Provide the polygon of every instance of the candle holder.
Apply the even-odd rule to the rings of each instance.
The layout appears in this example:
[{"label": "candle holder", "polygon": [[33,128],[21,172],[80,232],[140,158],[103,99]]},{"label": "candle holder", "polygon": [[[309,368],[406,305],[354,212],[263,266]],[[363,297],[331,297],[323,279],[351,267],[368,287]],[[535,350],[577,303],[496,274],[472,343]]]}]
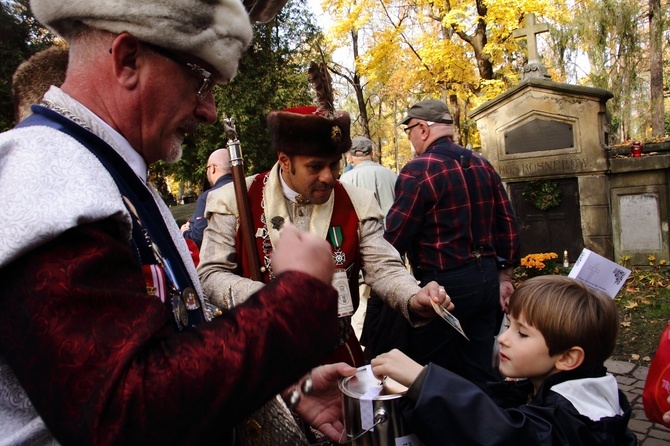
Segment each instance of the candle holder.
[{"label": "candle holder", "polygon": [[634,141],[633,145],[631,147],[631,151],[632,157],[638,158],[641,157],[643,147],[640,141]]}]

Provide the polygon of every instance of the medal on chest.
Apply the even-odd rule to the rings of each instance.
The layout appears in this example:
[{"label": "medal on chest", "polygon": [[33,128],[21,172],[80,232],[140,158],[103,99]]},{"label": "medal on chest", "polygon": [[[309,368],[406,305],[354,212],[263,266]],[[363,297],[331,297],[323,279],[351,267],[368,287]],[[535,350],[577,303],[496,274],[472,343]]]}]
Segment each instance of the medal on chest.
[{"label": "medal on chest", "polygon": [[333,255],[333,259],[336,267],[340,267],[346,264],[346,255],[341,249],[343,238],[341,229],[338,225],[337,227],[331,227],[328,232],[328,236],[331,243],[334,249]]},{"label": "medal on chest", "polygon": [[333,275],[332,285],[338,291],[338,317],[344,317],[351,316],[354,312],[353,302],[349,286],[349,282],[346,270],[344,266],[346,262],[346,255],[341,249],[343,238],[341,228],[337,226],[329,228],[328,235],[329,239],[334,251],[333,258],[336,268]]}]

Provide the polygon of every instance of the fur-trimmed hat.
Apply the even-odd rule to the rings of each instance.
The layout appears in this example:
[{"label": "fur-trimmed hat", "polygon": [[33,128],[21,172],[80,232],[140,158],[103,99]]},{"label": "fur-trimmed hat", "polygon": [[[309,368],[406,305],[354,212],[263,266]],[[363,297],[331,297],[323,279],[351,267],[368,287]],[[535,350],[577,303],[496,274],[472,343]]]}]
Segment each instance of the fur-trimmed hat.
[{"label": "fur-trimmed hat", "polygon": [[283,152],[289,155],[297,155],[327,157],[339,155],[348,151],[351,146],[350,129],[350,117],[347,112],[339,111],[333,119],[324,117],[316,106],[306,106],[270,112],[267,117],[268,126],[271,137],[271,147],[278,152]]},{"label": "fur-trimmed hat", "polygon": [[64,82],[67,70],[69,50],[68,46],[54,45],[33,55],[18,66],[12,77],[12,85],[11,89],[15,110],[15,117],[17,121],[21,121],[32,114],[30,107],[33,104],[39,103],[43,96],[49,89],[51,85],[59,86]]},{"label": "fur-trimmed hat", "polygon": [[115,33],[127,32],[146,42],[166,49],[185,53],[201,59],[212,65],[219,73],[223,82],[230,80],[236,73],[239,59],[250,43],[252,35],[250,20],[241,0],[31,0],[31,10],[39,21],[65,39],[69,41],[78,21],[93,28]]}]

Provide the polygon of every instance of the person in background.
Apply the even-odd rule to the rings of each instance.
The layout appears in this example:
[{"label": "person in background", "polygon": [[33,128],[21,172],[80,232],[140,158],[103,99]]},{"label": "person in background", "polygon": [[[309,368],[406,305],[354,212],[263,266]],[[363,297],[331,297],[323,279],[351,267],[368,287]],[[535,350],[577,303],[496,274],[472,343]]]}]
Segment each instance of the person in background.
[{"label": "person in background", "polygon": [[344,173],[340,179],[341,182],[364,188],[373,191],[384,215],[386,215],[394,201],[394,189],[397,178],[397,174],[391,170],[372,160],[374,155],[372,141],[366,137],[358,136],[352,139],[352,146],[348,153],[351,157],[354,169]]},{"label": "person in background", "polygon": [[453,120],[444,102],[430,98],[413,105],[402,123],[417,156],[403,167],[396,183],[394,203],[386,217],[385,238],[402,254],[407,253],[415,277],[423,284],[436,281],[445,288],[455,305],[454,316],[459,319],[468,341],[439,317],[425,326],[409,330],[407,354],[420,363],[434,362],[446,368],[457,370],[465,377],[483,387],[487,381],[499,379],[492,365],[494,338],[498,334],[504,310],[513,288],[511,282],[514,266],[521,259],[517,220],[501,179],[489,162],[475,152],[462,148],[453,142]]},{"label": "person in background", "polygon": [[402,411],[414,432],[426,445],[522,445],[526,446],[579,445],[637,445],[636,437],[627,427],[632,411],[624,393],[618,389],[616,378],[605,370],[604,362],[613,352],[619,325],[618,310],[614,300],[579,281],[562,276],[540,276],[524,281],[512,295],[509,302],[509,327],[497,338],[500,345],[500,371],[509,381],[488,383],[483,390],[467,380],[433,363],[423,366],[396,350],[381,355],[371,361],[373,373],[378,376],[387,376],[409,388],[406,394],[407,404]]},{"label": "person in background", "polygon": [[196,202],[195,211],[188,221],[181,226],[182,235],[186,238],[194,241],[198,248],[201,247],[204,230],[207,226],[207,221],[204,215],[208,193],[233,181],[232,174],[229,151],[223,148],[215,151],[210,155],[207,162],[206,171],[207,179],[211,187],[200,194]]},{"label": "person in background", "polygon": [[343,173],[345,173],[349,171],[354,167],[352,163],[352,158],[348,151],[345,156],[346,162],[345,167],[344,165]]},{"label": "person in background", "polygon": [[[393,203],[394,199],[394,189],[397,178],[396,173],[378,163],[373,161],[374,154],[372,141],[366,137],[358,136],[352,139],[352,146],[347,155],[354,168],[344,173],[340,178],[341,182],[370,190],[374,193],[383,215],[385,216]],[[361,273],[359,284],[360,305],[352,317],[352,324],[359,339],[361,339],[367,303],[370,293],[370,286],[365,283],[365,279]]]},{"label": "person in background", "polygon": [[[253,34],[248,13],[238,0],[119,1],[115,0],[31,0],[34,17],[70,43],[68,72],[62,87],[51,87],[38,107],[14,129],[0,134],[0,190],[4,201],[0,216],[0,278],[4,287],[0,302],[0,437],[2,444],[232,444],[234,424],[328,357],[337,338],[337,292],[331,285],[334,264],[327,242],[285,225],[272,254],[276,280],[249,298],[247,303],[212,320],[184,239],[165,204],[147,180],[148,165],[158,161],[174,162],[180,157],[185,134],[217,120],[212,87],[230,81]],[[324,411],[318,396],[330,392],[339,377],[356,370],[341,363],[313,370],[313,393],[294,408],[307,422],[338,439],[343,427],[336,411]],[[308,306],[312,317],[295,326]],[[266,13],[268,5],[261,1],[253,4]]]}]

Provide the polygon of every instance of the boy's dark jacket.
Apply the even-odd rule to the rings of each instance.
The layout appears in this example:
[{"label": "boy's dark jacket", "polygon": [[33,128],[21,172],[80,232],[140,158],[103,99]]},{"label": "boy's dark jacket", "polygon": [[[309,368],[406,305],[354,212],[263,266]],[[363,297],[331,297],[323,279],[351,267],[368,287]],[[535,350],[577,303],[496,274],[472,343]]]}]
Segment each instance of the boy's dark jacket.
[{"label": "boy's dark jacket", "polygon": [[[575,371],[559,373],[548,378],[533,399],[528,403],[533,387],[528,380],[490,383],[488,395],[475,385],[455,374],[430,363],[408,391],[404,415],[415,433],[427,445],[497,445],[524,446],[581,445],[588,446],[611,445],[637,445],[637,438],[627,427],[631,411],[630,406],[624,394],[618,390],[618,399],[622,414],[604,418],[594,421],[578,412],[572,402],[550,388],[564,382],[587,378],[601,378],[605,376],[605,368],[597,373],[586,376]],[[589,386],[593,379],[577,382],[585,385],[583,392],[592,394],[593,390]],[[596,400],[605,396],[595,394]]]}]

